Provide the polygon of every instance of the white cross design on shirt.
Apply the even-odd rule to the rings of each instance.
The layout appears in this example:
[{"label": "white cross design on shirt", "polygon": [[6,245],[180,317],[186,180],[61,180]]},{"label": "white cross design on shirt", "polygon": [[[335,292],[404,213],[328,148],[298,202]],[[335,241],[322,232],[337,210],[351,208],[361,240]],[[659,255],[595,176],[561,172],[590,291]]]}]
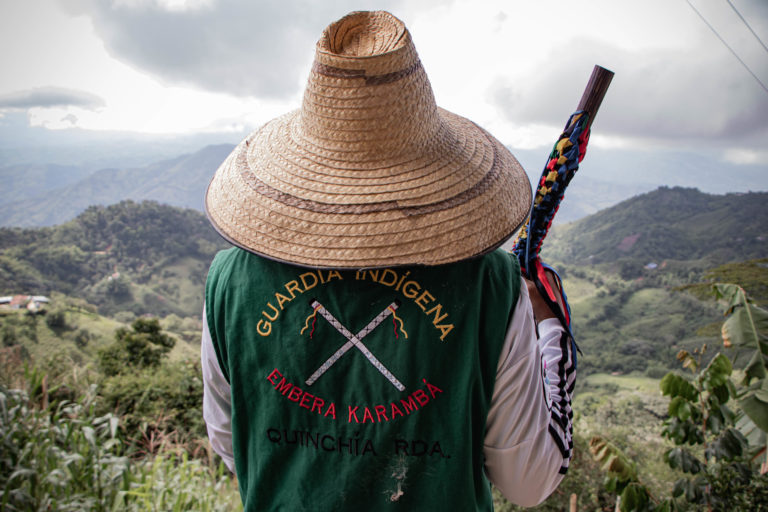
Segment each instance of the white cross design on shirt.
[{"label": "white cross design on shirt", "polygon": [[311,307],[318,312],[340,333],[349,341],[343,345],[307,379],[306,384],[310,386],[353,346],[362,352],[372,365],[400,391],[404,390],[405,386],[374,356],[361,340],[399,307],[399,301],[393,302],[378,315],[355,336],[345,327],[323,306],[314,298],[310,303]]}]

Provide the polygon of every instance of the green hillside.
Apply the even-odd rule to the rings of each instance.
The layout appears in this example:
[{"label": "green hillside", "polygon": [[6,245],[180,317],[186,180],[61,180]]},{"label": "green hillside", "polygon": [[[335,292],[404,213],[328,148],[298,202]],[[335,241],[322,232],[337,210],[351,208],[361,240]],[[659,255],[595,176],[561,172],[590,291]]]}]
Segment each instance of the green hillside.
[{"label": "green hillside", "polygon": [[91,207],[73,220],[55,227],[34,229],[0,228],[0,295],[47,295],[57,292],[79,297],[98,307],[100,313],[110,315],[123,311],[135,315],[149,314],[159,316],[174,314],[183,317],[199,315],[202,305],[203,286],[208,265],[216,251],[227,246],[210,226],[203,214],[193,210],[184,210],[151,202],[137,203],[126,201],[107,207]]},{"label": "green hillside", "polygon": [[576,222],[555,226],[543,246],[542,257],[561,271],[572,308],[574,333],[584,355],[581,359],[581,372],[643,372],[656,378],[675,366],[675,355],[680,349],[692,350],[704,343],[717,344],[722,316],[710,293],[712,282],[733,282],[741,285],[762,304],[768,291],[768,266],[762,258],[768,257],[768,193],[710,195],[694,189],[662,188],[635,197]]},{"label": "green hillside", "polygon": [[675,266],[675,262],[685,262],[684,268],[676,269],[681,273],[694,269],[699,270],[724,263],[764,257],[768,254],[768,192],[718,195],[706,194],[694,189],[662,187],[652,192],[635,197],[591,216],[567,225],[556,226],[545,241],[543,254],[545,259],[577,265],[604,265],[626,278],[634,278],[643,275],[645,265]]}]

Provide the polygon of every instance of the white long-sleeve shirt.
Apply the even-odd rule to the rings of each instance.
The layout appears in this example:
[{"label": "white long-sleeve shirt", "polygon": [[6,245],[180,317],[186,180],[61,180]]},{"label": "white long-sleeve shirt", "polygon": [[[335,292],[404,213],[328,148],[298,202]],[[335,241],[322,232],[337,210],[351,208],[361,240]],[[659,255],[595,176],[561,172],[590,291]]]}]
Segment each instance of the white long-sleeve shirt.
[{"label": "white long-sleeve shirt", "polygon": [[[523,283],[497,367],[496,380],[490,410],[486,420],[486,432],[484,442],[485,467],[488,478],[510,502],[524,506],[536,505],[551,494],[560,482],[568,465],[572,449],[570,395],[575,375],[569,341],[557,319],[548,319],[538,323],[538,337],[527,289]],[[218,364],[206,318],[204,313],[201,351],[204,386],[203,412],[212,449],[221,456],[228,468],[234,472],[234,459],[232,443],[230,388]]]}]

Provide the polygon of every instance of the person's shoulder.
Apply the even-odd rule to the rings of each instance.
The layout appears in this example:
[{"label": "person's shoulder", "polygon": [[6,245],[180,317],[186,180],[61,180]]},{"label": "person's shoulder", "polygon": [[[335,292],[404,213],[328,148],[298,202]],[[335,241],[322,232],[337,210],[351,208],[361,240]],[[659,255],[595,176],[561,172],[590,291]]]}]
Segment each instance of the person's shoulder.
[{"label": "person's shoulder", "polygon": [[520,275],[520,267],[517,257],[513,254],[502,248],[499,248],[484,255],[477,259],[477,263],[495,272],[500,272],[509,273],[511,276]]}]

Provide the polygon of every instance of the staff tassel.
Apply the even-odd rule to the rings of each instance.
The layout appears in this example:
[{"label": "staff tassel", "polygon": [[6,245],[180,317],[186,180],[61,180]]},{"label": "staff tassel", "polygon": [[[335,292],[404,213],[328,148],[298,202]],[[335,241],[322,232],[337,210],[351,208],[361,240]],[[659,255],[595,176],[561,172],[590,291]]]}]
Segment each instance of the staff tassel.
[{"label": "staff tassel", "polygon": [[590,133],[591,126],[613,77],[614,73],[596,64],[576,111],[569,118],[564,130],[552,149],[537,186],[528,222],[523,228],[515,241],[511,252],[517,256],[524,276],[533,281],[544,299],[555,313],[563,326],[571,334],[571,324],[570,311],[560,278],[554,270],[542,262],[539,255],[543,241],[548,232],[569,184],[585,155]]}]

